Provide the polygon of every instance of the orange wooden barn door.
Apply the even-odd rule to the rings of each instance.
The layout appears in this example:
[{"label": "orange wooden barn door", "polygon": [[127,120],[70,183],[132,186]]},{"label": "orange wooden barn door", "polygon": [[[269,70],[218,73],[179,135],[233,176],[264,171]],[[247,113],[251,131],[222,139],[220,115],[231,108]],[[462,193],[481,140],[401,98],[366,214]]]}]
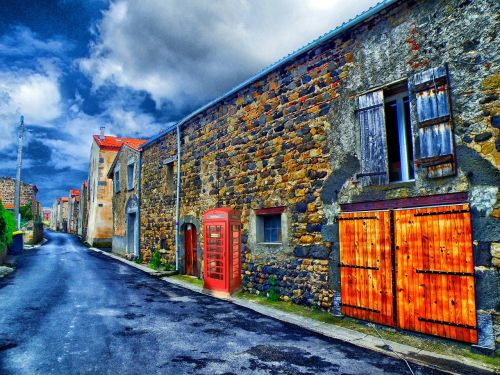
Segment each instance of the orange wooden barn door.
[{"label": "orange wooden barn door", "polygon": [[394,238],[396,263],[397,324],[400,328],[477,344],[476,317],[474,283],[474,273],[469,205],[463,205],[394,210]]},{"label": "orange wooden barn door", "polygon": [[344,213],[339,216],[340,236],[340,258],[341,280],[342,313],[355,318],[372,321],[382,324],[389,325],[394,325],[393,311],[392,268],[390,229],[390,216],[388,211],[372,211],[368,212]]}]

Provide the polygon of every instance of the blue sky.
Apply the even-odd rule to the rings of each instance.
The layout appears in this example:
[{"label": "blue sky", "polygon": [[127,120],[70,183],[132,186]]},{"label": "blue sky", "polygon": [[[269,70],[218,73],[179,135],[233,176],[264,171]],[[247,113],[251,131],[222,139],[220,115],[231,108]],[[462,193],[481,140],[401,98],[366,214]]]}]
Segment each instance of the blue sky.
[{"label": "blue sky", "polygon": [[340,0],[121,0],[114,1],[99,0],[5,0],[0,9],[0,175],[15,176],[17,125],[21,114],[25,116],[26,132],[24,147],[23,180],[38,185],[40,202],[48,207],[56,197],[67,195],[70,188],[78,188],[87,176],[92,134],[97,134],[101,126],[106,126],[106,134],[131,137],[150,137],[214,97],[218,96],[277,60],[377,3],[377,0],[360,0],[348,4]]}]

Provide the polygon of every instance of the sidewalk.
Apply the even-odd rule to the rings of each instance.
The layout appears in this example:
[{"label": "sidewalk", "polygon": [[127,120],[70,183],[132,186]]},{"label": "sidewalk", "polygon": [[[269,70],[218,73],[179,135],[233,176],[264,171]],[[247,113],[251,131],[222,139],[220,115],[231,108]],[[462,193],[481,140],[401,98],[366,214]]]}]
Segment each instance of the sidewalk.
[{"label": "sidewalk", "polygon": [[[500,369],[495,369],[463,357],[457,358],[417,348],[353,330],[294,314],[282,311],[278,309],[236,297],[231,297],[223,299],[242,307],[247,308],[272,318],[295,325],[327,337],[339,340],[364,348],[385,354],[401,360],[416,363],[450,373],[471,374],[484,374],[500,372]],[[155,271],[144,265],[127,260],[117,255],[94,248],[89,248],[92,250],[129,265],[171,284],[179,286],[201,294],[212,295],[203,291],[203,287],[169,277],[165,277],[165,272]]]}]

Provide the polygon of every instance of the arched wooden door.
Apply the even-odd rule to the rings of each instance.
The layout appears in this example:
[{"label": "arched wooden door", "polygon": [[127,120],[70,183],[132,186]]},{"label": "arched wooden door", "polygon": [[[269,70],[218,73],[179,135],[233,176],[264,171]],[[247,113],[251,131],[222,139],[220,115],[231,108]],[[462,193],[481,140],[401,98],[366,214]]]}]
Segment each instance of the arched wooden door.
[{"label": "arched wooden door", "polygon": [[185,271],[186,275],[198,276],[197,257],[197,234],[196,227],[192,224],[186,224],[184,229],[185,247]]}]

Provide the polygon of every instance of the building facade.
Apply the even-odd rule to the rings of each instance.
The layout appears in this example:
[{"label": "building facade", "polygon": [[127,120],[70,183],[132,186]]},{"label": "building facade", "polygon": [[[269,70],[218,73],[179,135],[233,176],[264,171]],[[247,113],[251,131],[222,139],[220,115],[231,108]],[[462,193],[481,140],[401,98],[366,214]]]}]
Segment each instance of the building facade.
[{"label": "building facade", "polygon": [[[141,254],[146,260],[155,249],[165,249],[167,262],[178,262],[181,273],[186,271],[186,229],[195,226],[197,235],[198,275],[203,261],[202,212],[215,207],[231,207],[242,211],[243,236],[242,261],[244,289],[254,293],[268,293],[271,277],[275,278],[282,299],[396,327],[446,337],[490,348],[495,346],[494,331],[499,332],[498,244],[500,239],[498,188],[500,184],[499,102],[500,74],[495,1],[483,0],[473,2],[428,0],[411,2],[386,1],[293,54],[189,116],[143,146],[140,203]],[[178,140],[180,147],[178,249],[175,245]]]},{"label": "building facade", "polygon": [[[139,158],[139,141],[135,146],[123,145],[118,152],[108,172],[108,178],[113,180],[113,197],[112,201],[113,213],[113,225],[114,233],[112,243],[112,251],[121,254],[136,258],[139,254],[138,247],[139,243],[138,232],[139,232],[138,199]],[[144,139],[142,143],[146,142]]]},{"label": "building facade", "polygon": [[113,220],[112,205],[113,189],[112,182],[107,176],[110,167],[113,162],[118,151],[123,144],[128,144],[134,146],[138,143],[142,143],[144,141],[136,139],[107,136],[103,134],[93,136],[93,142],[91,150],[89,180],[88,220],[86,240],[91,246],[112,247],[113,229]]},{"label": "building facade", "polygon": [[68,233],[77,234],[78,226],[79,211],[80,199],[80,191],[76,189],[72,189],[69,191],[68,204]]}]

